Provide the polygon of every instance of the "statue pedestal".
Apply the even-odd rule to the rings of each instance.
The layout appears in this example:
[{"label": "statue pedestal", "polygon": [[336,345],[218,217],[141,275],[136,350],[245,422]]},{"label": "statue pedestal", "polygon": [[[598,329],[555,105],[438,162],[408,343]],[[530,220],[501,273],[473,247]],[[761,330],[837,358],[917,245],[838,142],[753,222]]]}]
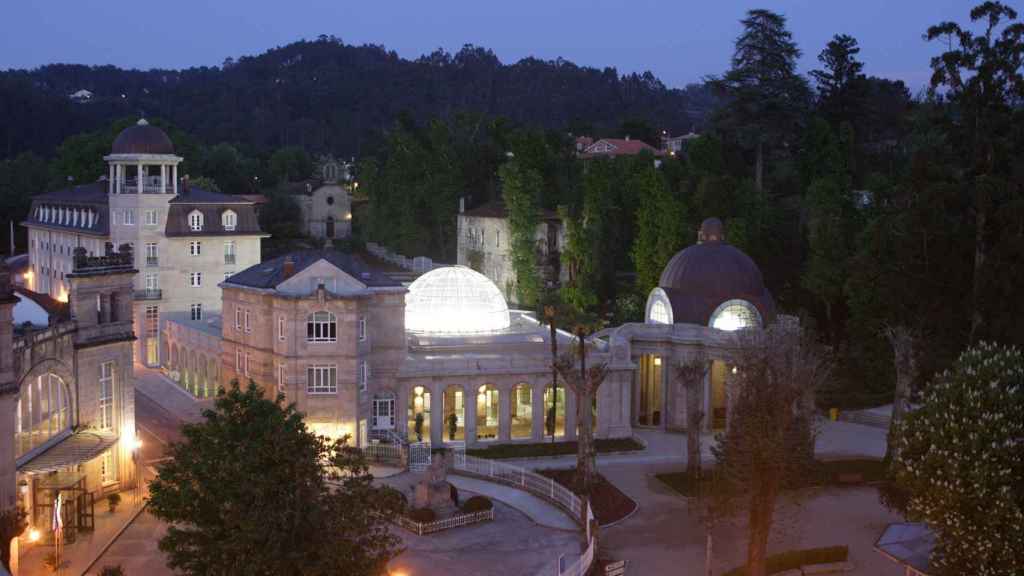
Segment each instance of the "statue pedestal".
[{"label": "statue pedestal", "polygon": [[442,518],[452,515],[457,509],[451,497],[451,485],[446,481],[447,471],[447,461],[441,454],[434,454],[430,465],[419,482],[414,486],[412,504],[415,509],[426,508],[433,510],[438,517]]}]

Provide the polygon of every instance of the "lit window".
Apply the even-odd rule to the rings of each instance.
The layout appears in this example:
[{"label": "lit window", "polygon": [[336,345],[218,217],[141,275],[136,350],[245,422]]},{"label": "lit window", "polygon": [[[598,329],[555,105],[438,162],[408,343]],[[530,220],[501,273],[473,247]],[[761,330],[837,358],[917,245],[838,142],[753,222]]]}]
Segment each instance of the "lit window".
[{"label": "lit window", "polygon": [[22,383],[19,395],[15,426],[15,457],[20,456],[70,428],[71,422],[69,411],[71,400],[63,382],[56,374],[49,373],[32,379],[27,379]]},{"label": "lit window", "polygon": [[754,306],[747,301],[735,299],[723,303],[712,314],[710,323],[711,327],[726,331],[735,331],[741,329],[761,326],[761,316]]},{"label": "lit window", "polygon": [[189,213],[188,218],[190,229],[193,231],[201,231],[203,227],[204,220],[202,212],[195,210]]},{"label": "lit window", "polygon": [[236,227],[237,223],[237,214],[232,210],[225,210],[222,215],[222,223],[224,230],[229,231],[234,231]]},{"label": "lit window", "polygon": [[189,241],[189,254],[194,257],[201,255],[201,241]]},{"label": "lit window", "polygon": [[147,306],[145,312],[146,334],[149,336],[155,336],[158,334],[159,326],[159,306]]},{"label": "lit window", "polygon": [[158,224],[157,211],[155,210],[145,210],[145,224],[151,226]]},{"label": "lit window", "polygon": [[100,459],[100,475],[102,484],[106,486],[117,482],[117,461],[114,455],[113,449],[109,449],[103,453]]},{"label": "lit window", "polygon": [[649,315],[649,319],[651,323],[660,324],[670,324],[669,316],[667,307],[663,301],[657,300],[652,304]]},{"label": "lit window", "polygon": [[313,313],[307,317],[307,342],[335,342],[337,335],[336,317],[331,313],[326,311],[321,311]]},{"label": "lit window", "polygon": [[358,323],[358,338],[361,342],[366,340],[366,332],[367,324],[365,316],[360,316]]},{"label": "lit window", "polygon": [[202,320],[202,303],[192,303],[190,309],[190,314],[191,320],[196,321]]},{"label": "lit window", "polygon": [[190,287],[201,287],[202,283],[202,272],[191,272],[190,275]]},{"label": "lit window", "polygon": [[314,365],[307,368],[307,393],[314,394],[332,394],[337,392],[336,373],[336,365]]},{"label": "lit window", "polygon": [[101,363],[100,368],[99,382],[100,386],[99,393],[99,412],[98,425],[100,429],[111,430],[114,428],[114,363],[111,361]]}]

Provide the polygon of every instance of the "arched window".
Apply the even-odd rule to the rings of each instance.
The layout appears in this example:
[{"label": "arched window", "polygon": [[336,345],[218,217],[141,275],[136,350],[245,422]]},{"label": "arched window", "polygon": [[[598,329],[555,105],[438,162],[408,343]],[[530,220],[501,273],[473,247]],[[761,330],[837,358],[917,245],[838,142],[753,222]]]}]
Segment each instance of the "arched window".
[{"label": "arched window", "polygon": [[335,316],[331,313],[326,311],[319,311],[312,314],[307,317],[307,341],[315,343],[328,342],[335,342],[337,338],[337,325]]},{"label": "arched window", "polygon": [[26,381],[22,386],[16,417],[16,456],[20,456],[43,444],[48,440],[71,427],[69,410],[71,400],[63,380],[55,374],[48,373]]},{"label": "arched window", "polygon": [[204,221],[203,213],[198,210],[194,210],[188,214],[189,227],[193,231],[201,231],[203,227]]},{"label": "arched window", "polygon": [[650,310],[649,319],[651,323],[662,324],[669,324],[669,317],[667,308],[662,300],[658,300],[653,303]]},{"label": "arched window", "polygon": [[744,300],[734,299],[722,303],[712,314],[710,322],[711,327],[726,331],[734,331],[747,328],[759,327],[762,323],[760,313],[752,304]]},{"label": "arched window", "polygon": [[222,213],[222,223],[224,230],[229,231],[234,231],[237,225],[237,213],[230,209],[226,210]]},{"label": "arched window", "polygon": [[511,400],[509,404],[510,422],[510,435],[512,439],[521,438],[532,438],[532,432],[533,409],[532,400],[532,389],[527,383],[520,383],[513,388],[511,394]]}]

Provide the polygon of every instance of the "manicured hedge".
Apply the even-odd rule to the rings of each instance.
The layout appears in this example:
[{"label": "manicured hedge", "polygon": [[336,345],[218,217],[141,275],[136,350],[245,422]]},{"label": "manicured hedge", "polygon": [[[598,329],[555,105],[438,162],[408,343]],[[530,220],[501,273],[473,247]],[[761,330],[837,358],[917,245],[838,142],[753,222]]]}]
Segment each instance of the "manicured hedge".
[{"label": "manicured hedge", "polygon": [[[484,448],[466,450],[466,454],[473,456],[491,459],[509,459],[569,455],[576,454],[578,446],[576,441],[570,442],[554,442],[522,444],[502,444]],[[595,444],[597,453],[621,452],[642,450],[644,446],[632,438],[621,438],[617,439],[596,439]]]},{"label": "manicured hedge", "polygon": [[491,500],[486,497],[477,495],[469,498],[462,506],[462,512],[469,514],[489,510],[493,508],[493,504]]},{"label": "manicured hedge", "polygon": [[436,514],[431,508],[420,508],[411,510],[408,514],[409,519],[422,524],[432,522],[436,519]]},{"label": "manicured hedge", "polygon": [[[767,573],[772,574],[800,568],[807,565],[828,563],[843,562],[848,559],[848,545],[788,551],[769,556],[766,563]],[[727,572],[722,576],[747,576],[746,567],[738,567]]]}]

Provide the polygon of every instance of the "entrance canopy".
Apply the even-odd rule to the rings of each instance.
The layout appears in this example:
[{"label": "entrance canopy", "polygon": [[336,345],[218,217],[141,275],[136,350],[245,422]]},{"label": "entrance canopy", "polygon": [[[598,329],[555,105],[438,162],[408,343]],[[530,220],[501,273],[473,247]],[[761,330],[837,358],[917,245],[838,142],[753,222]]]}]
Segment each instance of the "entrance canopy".
[{"label": "entrance canopy", "polygon": [[875,544],[875,549],[885,556],[907,568],[907,573],[922,576],[927,576],[930,566],[930,557],[935,545],[935,534],[923,523],[895,523],[888,526]]},{"label": "entrance canopy", "polygon": [[18,466],[18,472],[24,474],[37,474],[57,471],[89,461],[98,456],[118,442],[119,436],[113,432],[90,431],[83,431],[72,434],[40,454]]}]

